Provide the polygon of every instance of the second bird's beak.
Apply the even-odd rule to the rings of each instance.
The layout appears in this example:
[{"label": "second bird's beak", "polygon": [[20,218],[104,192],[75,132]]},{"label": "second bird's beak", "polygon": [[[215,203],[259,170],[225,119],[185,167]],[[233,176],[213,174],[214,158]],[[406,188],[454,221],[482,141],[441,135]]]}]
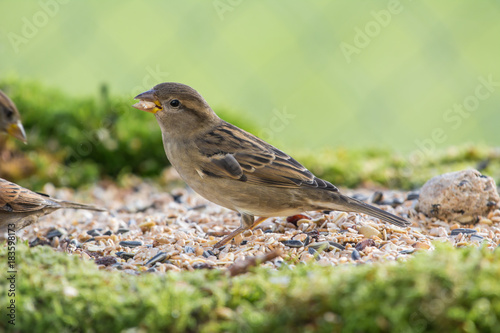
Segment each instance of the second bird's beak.
[{"label": "second bird's beak", "polygon": [[157,112],[162,109],[160,104],[155,95],[153,90],[149,90],[147,91],[142,93],[136,96],[134,99],[139,99],[140,101],[132,106],[137,109],[155,114]]},{"label": "second bird's beak", "polygon": [[7,127],[7,133],[12,136],[18,139],[26,144],[27,142],[26,134],[23,126],[21,122],[19,121],[16,123],[12,124]]}]

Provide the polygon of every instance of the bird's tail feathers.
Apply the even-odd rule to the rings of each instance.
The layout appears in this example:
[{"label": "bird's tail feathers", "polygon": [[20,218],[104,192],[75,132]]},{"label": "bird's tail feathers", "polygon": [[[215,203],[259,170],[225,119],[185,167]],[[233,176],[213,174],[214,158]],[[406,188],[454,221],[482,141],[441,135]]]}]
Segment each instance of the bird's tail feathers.
[{"label": "bird's tail feathers", "polygon": [[383,221],[396,225],[403,228],[409,226],[411,223],[405,219],[390,213],[371,205],[365,203],[356,199],[343,195],[339,193],[334,193],[334,199],[335,199],[332,203],[331,208],[335,210],[343,211],[348,212],[355,212],[362,213],[378,218]]},{"label": "bird's tail feathers", "polygon": [[58,200],[57,203],[63,208],[82,209],[96,211],[106,211],[106,209],[101,208],[91,205],[82,204],[74,202]]}]

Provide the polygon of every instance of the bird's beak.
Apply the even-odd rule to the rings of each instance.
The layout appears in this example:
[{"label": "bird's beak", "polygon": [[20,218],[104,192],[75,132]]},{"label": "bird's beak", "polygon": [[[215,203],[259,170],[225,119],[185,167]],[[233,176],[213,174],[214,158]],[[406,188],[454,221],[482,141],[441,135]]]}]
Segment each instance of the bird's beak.
[{"label": "bird's beak", "polygon": [[147,91],[142,93],[136,96],[134,99],[139,99],[140,101],[132,106],[137,109],[155,114],[157,112],[162,109],[161,104],[155,95],[153,90],[149,90]]},{"label": "bird's beak", "polygon": [[12,124],[7,127],[7,133],[25,143],[26,145],[27,141],[26,134],[23,126],[21,122],[19,121],[16,123]]}]

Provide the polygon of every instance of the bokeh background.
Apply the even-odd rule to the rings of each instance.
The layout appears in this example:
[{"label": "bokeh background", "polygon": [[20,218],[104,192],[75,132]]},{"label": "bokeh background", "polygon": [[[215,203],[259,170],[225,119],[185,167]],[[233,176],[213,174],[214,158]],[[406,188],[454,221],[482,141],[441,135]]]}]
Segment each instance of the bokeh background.
[{"label": "bokeh background", "polygon": [[[123,1],[117,2],[62,0],[23,1],[3,0],[0,4],[0,77],[37,81],[71,96],[86,98],[98,97],[104,84],[111,95],[123,97],[124,104],[131,104],[134,95],[164,81],[175,81],[191,85],[203,95],[215,110],[236,115],[252,126],[254,133],[285,149],[314,151],[325,147],[336,148],[375,147],[405,153],[417,150],[425,152],[465,143],[498,145],[500,117],[500,3],[493,1],[476,2],[464,1],[292,1],[283,2],[226,0],[202,1]],[[131,119],[136,127],[155,128],[155,118],[139,116],[137,110],[131,108],[118,116]]]}]

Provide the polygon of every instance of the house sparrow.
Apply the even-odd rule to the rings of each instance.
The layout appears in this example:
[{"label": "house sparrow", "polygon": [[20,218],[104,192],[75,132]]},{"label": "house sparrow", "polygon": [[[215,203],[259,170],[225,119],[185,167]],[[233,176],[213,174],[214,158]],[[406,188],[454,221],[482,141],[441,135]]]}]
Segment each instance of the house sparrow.
[{"label": "house sparrow", "polygon": [[13,230],[17,231],[37,221],[39,217],[50,213],[61,208],[84,209],[98,211],[105,211],[104,209],[82,204],[54,199],[46,195],[33,192],[16,184],[0,178],[0,238],[5,232]]},{"label": "house sparrow", "polygon": [[10,100],[8,96],[0,90],[0,133],[7,133],[16,138],[26,143],[27,141],[26,136],[23,125],[20,120],[20,116],[18,111],[14,103]]},{"label": "house sparrow", "polygon": [[[157,85],[152,89],[136,96],[140,101],[132,107],[155,114],[161,130],[165,152],[170,162],[187,184],[195,191],[207,199],[217,204],[240,213],[242,222],[239,227],[217,243],[214,248],[221,247],[246,230],[254,228],[268,217],[292,215],[311,210],[332,210],[363,213],[404,228],[410,224],[407,220],[357,200],[341,194],[334,185],[316,177],[292,157],[255,136],[219,118],[200,94],[187,85],[169,82]],[[260,217],[254,221],[254,216]]]}]

